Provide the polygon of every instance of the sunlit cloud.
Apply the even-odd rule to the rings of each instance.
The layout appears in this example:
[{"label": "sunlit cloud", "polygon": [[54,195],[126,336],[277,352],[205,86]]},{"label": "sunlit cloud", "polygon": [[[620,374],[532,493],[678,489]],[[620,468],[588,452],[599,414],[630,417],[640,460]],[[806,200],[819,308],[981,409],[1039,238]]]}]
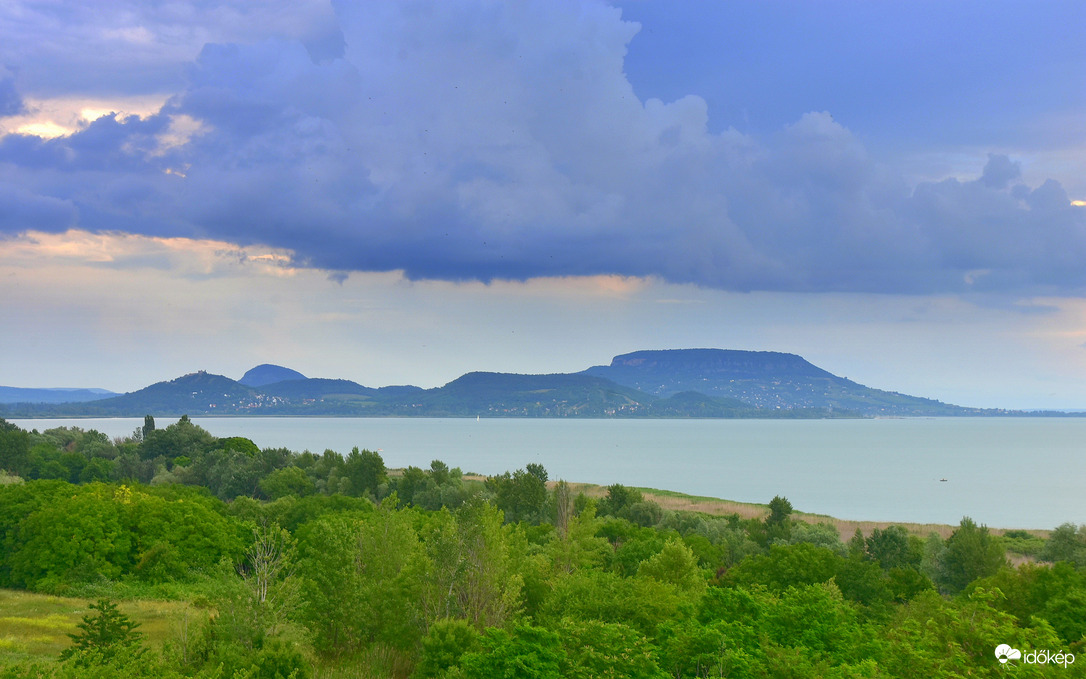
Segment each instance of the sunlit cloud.
[{"label": "sunlit cloud", "polygon": [[[59,97],[42,99],[29,97],[24,100],[25,112],[17,115],[0,118],[0,137],[10,134],[30,135],[50,139],[74,134],[101,117],[114,114],[121,120],[131,116],[146,117],[159,112],[167,99],[165,94],[128,96],[113,98]],[[191,134],[199,128],[193,128],[194,121],[180,121],[176,134]]]},{"label": "sunlit cloud", "polygon": [[52,121],[41,121],[35,122],[22,123],[10,130],[12,132],[23,135],[40,137],[47,139],[69,135],[76,130],[62,126]]},{"label": "sunlit cloud", "polygon": [[570,299],[577,298],[601,298],[628,299],[647,290],[659,280],[652,277],[624,276],[616,275],[589,275],[587,276],[542,276],[521,280],[496,279],[488,283],[466,282],[449,284],[463,289],[475,287],[533,297],[550,297]]},{"label": "sunlit cloud", "polygon": [[[208,132],[210,128],[201,121],[184,114],[170,115],[170,123],[166,133],[157,136],[158,148],[151,155],[163,155],[168,151],[185,145],[195,136]],[[173,170],[174,174],[185,175],[177,170]]]},{"label": "sunlit cloud", "polygon": [[153,237],[124,233],[93,233],[81,230],[70,230],[63,233],[29,232],[0,242],[0,261],[9,267],[34,268],[49,266],[110,268],[120,270],[157,269],[168,271],[174,275],[220,277],[246,275],[290,276],[297,273],[292,253],[283,250],[255,247],[243,248],[225,241]]}]

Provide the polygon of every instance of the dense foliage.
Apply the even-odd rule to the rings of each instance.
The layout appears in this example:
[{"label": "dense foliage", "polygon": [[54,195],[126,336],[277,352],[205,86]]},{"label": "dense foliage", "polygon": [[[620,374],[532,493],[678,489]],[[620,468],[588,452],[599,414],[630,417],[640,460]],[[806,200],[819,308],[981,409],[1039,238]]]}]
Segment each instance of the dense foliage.
[{"label": "dense foliage", "polygon": [[150,417],[131,437],[112,441],[97,432],[68,427],[28,433],[0,420],[0,468],[11,482],[0,485],[0,586],[61,594],[114,593],[188,597],[207,613],[164,649],[145,649],[136,628],[108,599],[98,598],[59,663],[24,663],[0,669],[0,677],[156,676],[249,677],[371,676],[410,677],[842,677],[1083,676],[1086,662],[1066,667],[996,660],[996,646],[1081,654],[1086,640],[1086,530],[1068,523],[1044,538],[1021,530],[998,535],[966,518],[948,538],[914,535],[897,525],[842,540],[832,525],[798,521],[787,498],[773,498],[763,519],[666,511],[635,489],[613,484],[602,499],[575,495],[566,482],[553,483],[538,463],[478,482],[442,462],[390,472],[377,452],[355,449],[347,455],[263,449],[244,438],[215,438],[185,418],[159,430]]}]

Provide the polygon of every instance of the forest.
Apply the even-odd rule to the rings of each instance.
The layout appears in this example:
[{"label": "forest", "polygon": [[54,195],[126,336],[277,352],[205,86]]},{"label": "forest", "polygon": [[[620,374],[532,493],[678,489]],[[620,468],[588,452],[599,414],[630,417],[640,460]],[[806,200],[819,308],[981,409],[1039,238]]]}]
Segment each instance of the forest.
[{"label": "forest", "polygon": [[[965,517],[947,536],[917,534],[897,525],[841,536],[833,525],[800,520],[786,497],[772,498],[759,518],[666,510],[636,489],[616,484],[594,496],[532,464],[484,479],[435,459],[428,468],[387,469],[380,453],[356,447],[347,454],[260,448],[244,437],[216,438],[185,417],[160,429],[151,416],[131,436],[114,439],[72,426],[29,432],[0,419],[0,589],[82,599],[84,614],[55,658],[17,652],[24,640],[2,632],[12,614],[0,606],[0,679],[103,677],[302,679],[326,677],[467,678],[920,677],[1086,677],[1086,527],[1067,523],[1050,531],[992,530]],[[178,602],[186,616],[157,642],[120,605],[140,601]]]}]

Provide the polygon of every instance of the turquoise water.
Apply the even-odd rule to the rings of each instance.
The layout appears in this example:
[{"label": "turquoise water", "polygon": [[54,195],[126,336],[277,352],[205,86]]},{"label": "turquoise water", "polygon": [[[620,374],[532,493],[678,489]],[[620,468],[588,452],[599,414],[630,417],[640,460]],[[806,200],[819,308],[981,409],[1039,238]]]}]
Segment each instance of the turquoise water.
[{"label": "turquoise water", "polygon": [[[996,527],[1051,528],[1063,522],[1086,523],[1086,418],[920,418],[852,420],[626,420],[351,418],[192,418],[196,423],[218,436],[240,435],[251,438],[261,447],[285,447],[295,450],[348,452],[353,446],[380,450],[388,467],[427,466],[434,458],[476,473],[495,474],[534,462],[544,464],[553,479],[646,486],[749,502],[766,502],[776,495],[786,496],[797,509],[852,519],[956,524],[963,516]],[[15,420],[20,427],[41,429],[65,425],[95,428],[111,436],[127,435],[143,423],[140,418],[76,420]]]}]

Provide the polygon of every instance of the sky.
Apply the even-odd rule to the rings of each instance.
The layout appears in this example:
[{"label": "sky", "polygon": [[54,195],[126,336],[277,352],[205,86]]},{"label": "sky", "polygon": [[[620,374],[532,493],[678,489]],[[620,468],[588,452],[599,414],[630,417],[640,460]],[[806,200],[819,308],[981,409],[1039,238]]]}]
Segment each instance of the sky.
[{"label": "sky", "polygon": [[791,352],[865,385],[979,407],[1086,409],[1086,40],[1086,5],[1076,0],[1043,2],[661,1],[329,0],[80,0],[9,0],[0,7],[0,385],[30,387],[98,387],[124,392],[201,369],[235,378],[259,363],[281,364],[313,377],[342,377],[367,385],[439,386],[471,370],[541,373],[578,371],[633,350],[707,347]]}]

